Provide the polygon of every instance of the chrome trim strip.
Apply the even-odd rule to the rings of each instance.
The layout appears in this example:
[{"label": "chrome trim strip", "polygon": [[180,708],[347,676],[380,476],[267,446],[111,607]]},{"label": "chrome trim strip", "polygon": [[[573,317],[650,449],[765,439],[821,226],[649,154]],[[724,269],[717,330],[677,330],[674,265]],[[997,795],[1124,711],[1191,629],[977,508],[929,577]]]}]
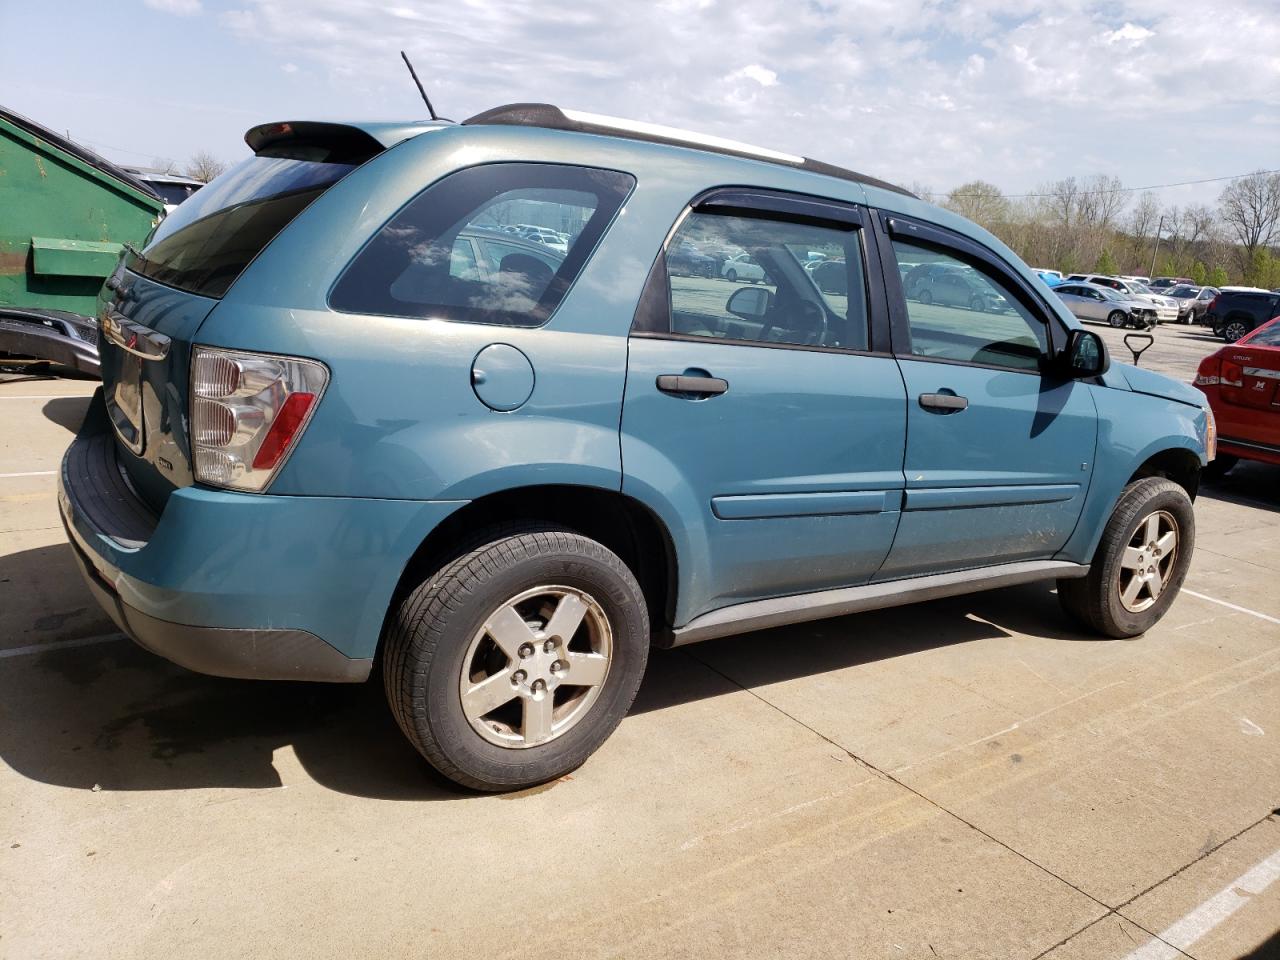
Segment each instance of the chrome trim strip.
[{"label": "chrome trim strip", "polygon": [[120,348],[133,355],[145,360],[164,360],[168,353],[171,345],[171,338],[139,323],[130,320],[114,310],[108,309],[103,313],[101,326],[104,336]]}]

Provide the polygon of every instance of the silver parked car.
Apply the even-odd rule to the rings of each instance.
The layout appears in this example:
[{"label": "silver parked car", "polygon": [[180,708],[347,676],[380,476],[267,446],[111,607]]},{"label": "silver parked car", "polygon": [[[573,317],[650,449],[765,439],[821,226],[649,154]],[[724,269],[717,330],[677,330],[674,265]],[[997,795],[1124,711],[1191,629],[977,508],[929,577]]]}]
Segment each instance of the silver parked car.
[{"label": "silver parked car", "polygon": [[1161,323],[1170,323],[1178,321],[1179,303],[1170,297],[1152,292],[1146,285],[1134,280],[1101,275],[1074,274],[1068,280],[1085,282],[1110,288],[1134,300],[1145,301],[1155,309],[1156,322]]},{"label": "silver parked car", "polygon": [[1078,319],[1106,322],[1117,329],[1127,326],[1147,329],[1157,324],[1155,308],[1148,302],[1127,296],[1112,288],[1086,282],[1068,282],[1051,289]]}]

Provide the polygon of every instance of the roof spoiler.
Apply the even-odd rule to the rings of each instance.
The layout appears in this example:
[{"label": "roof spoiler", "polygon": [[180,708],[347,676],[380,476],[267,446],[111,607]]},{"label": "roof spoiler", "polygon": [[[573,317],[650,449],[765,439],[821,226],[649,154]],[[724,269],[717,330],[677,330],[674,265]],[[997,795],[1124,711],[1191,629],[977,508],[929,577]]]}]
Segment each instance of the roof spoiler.
[{"label": "roof spoiler", "polygon": [[288,121],[257,125],[244,134],[245,142],[256,156],[339,163],[360,164],[385,150],[383,144],[368,133],[356,127],[343,124],[309,121]]},{"label": "roof spoiler", "polygon": [[653,124],[564,109],[546,103],[516,103],[493,108],[464,120],[462,125],[516,125],[597,134],[690,148],[773,163],[871,186],[911,197],[915,195],[897,185],[847,169],[807,158],[724,138]]}]

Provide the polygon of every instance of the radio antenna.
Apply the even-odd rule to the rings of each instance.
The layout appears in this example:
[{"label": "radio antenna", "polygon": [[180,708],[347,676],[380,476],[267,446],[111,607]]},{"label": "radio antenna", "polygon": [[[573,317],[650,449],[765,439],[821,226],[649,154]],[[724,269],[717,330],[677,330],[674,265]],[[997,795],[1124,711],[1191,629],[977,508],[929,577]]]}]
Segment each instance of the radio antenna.
[{"label": "radio antenna", "polygon": [[431,102],[410,60],[405,52],[401,50],[401,56],[405,63],[429,112],[430,118],[434,121],[442,120],[448,118],[442,118],[437,115]]}]

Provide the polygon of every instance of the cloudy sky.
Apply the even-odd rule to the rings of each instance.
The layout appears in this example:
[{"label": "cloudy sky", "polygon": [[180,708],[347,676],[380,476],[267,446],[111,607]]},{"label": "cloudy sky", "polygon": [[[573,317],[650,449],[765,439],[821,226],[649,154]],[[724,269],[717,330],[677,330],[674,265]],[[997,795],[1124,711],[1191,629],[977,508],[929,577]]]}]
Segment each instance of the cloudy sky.
[{"label": "cloudy sky", "polygon": [[[0,68],[0,102],[92,145],[112,160],[142,163],[159,156],[183,160],[200,148],[232,161],[244,155],[243,130],[266,120],[418,117],[425,112],[397,54],[408,50],[441,114],[459,119],[504,102],[539,101],[702,130],[850,166],[891,180],[941,190],[981,177],[1017,194],[1059,177],[1112,173],[1131,186],[1194,180],[1280,166],[1280,23],[1274,0],[1217,0],[1212,5],[1173,0],[995,0],[969,3],[940,0],[654,0],[450,0],[54,0],[42,3],[0,1],[0,35],[8,40]],[[1221,183],[1163,190],[1170,204],[1216,199]]]}]

